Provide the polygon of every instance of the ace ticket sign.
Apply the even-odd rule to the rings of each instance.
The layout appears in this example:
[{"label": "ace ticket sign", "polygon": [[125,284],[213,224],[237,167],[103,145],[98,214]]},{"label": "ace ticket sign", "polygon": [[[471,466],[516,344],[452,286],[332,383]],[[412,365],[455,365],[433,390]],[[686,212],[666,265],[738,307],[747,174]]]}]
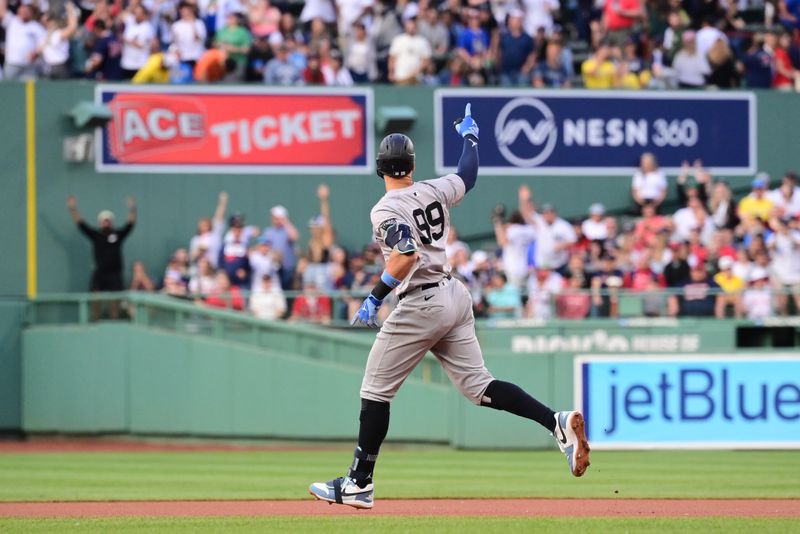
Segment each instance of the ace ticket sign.
[{"label": "ace ticket sign", "polygon": [[281,172],[325,173],[367,173],[373,170],[372,91],[367,89],[292,89],[227,87],[145,87],[126,85],[98,85],[94,101],[111,109],[111,120],[96,132],[96,169],[102,172],[216,172],[239,173]]}]

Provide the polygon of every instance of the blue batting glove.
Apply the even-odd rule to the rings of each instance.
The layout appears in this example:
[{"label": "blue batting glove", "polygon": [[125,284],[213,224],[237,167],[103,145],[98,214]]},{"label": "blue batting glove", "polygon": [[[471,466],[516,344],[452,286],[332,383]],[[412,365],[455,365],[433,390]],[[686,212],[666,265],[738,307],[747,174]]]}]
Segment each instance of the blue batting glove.
[{"label": "blue batting glove", "polygon": [[471,116],[471,103],[467,103],[465,109],[465,116],[456,120],[454,124],[456,130],[462,137],[466,137],[468,135],[472,135],[478,140],[479,129],[477,124]]},{"label": "blue batting glove", "polygon": [[359,323],[363,324],[371,328],[378,328],[377,314],[383,302],[370,294],[364,301],[361,307],[351,320],[351,326],[354,326]]}]

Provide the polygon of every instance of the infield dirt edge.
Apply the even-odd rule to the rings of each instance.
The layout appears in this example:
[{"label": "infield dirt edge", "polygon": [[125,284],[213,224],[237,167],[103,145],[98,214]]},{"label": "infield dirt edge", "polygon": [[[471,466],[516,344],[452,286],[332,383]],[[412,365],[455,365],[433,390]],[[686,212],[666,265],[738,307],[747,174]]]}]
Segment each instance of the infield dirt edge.
[{"label": "infield dirt edge", "polygon": [[492,516],[515,517],[794,517],[800,518],[800,500],[792,499],[502,499],[439,499],[399,500],[388,499],[377,502],[372,510],[357,510],[347,506],[331,505],[312,500],[222,501],[128,501],[106,502],[12,502],[0,503],[0,517],[36,518],[53,517],[208,517],[231,516],[330,516],[353,515],[400,516]]}]

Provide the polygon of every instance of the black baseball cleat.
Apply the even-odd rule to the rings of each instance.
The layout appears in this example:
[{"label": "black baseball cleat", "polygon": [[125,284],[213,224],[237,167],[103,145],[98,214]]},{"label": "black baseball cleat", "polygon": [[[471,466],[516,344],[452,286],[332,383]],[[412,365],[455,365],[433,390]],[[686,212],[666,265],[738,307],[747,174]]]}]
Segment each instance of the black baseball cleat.
[{"label": "black baseball cleat", "polygon": [[324,483],[320,482],[311,484],[309,488],[309,493],[319,500],[325,501],[331,504],[344,504],[359,509],[371,509],[373,505],[374,486],[371,480],[362,488],[357,484],[355,480],[349,477],[340,477]]}]

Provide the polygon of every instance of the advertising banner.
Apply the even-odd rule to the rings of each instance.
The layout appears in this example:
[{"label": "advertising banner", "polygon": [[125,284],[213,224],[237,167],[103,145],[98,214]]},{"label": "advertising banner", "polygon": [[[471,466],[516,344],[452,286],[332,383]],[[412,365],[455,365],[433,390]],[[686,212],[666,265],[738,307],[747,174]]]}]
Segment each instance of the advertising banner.
[{"label": "advertising banner", "polygon": [[442,89],[435,92],[436,146],[436,164],[439,175],[454,171],[462,150],[462,143],[447,127],[462,114],[466,103],[471,102],[473,115],[480,127],[480,156],[482,173],[498,175],[630,175],[637,166],[642,152],[654,152],[664,172],[677,174],[683,162],[698,159],[715,174],[748,175],[756,173],[756,104],[754,94],[732,92],[661,92],[501,90],[472,90]]},{"label": "advertising banner", "polygon": [[800,355],[773,356],[763,355],[629,356],[578,356],[574,360],[575,402],[583,411],[586,418],[588,437],[593,447],[607,449],[692,448],[696,449],[765,448],[800,448]]},{"label": "advertising banner", "polygon": [[98,85],[94,100],[111,108],[112,119],[96,132],[96,170],[104,172],[212,172],[239,173],[292,172],[318,174],[371,172],[373,167],[372,93],[370,89],[326,89],[245,87]]}]

